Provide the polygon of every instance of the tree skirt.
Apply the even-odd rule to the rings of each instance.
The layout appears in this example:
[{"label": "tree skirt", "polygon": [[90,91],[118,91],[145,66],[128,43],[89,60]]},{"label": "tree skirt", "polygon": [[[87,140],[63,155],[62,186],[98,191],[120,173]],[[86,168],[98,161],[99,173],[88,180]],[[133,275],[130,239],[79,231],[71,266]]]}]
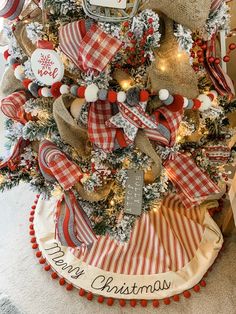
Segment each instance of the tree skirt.
[{"label": "tree skirt", "polygon": [[36,236],[32,238],[33,248],[38,249],[37,257],[41,257],[40,262],[49,264],[46,270],[53,269],[53,277],[61,277],[61,284],[67,283],[69,289],[75,287],[83,291],[111,299],[134,300],[157,300],[164,299],[184,293],[198,284],[216,259],[223,244],[223,237],[218,227],[207,212],[197,207],[191,210],[185,209],[176,195],[168,195],[159,208],[154,208],[151,213],[143,215],[141,219],[136,223],[129,242],[125,244],[118,243],[107,236],[98,238],[98,240],[89,251],[70,249],[62,246],[55,238],[55,230],[54,215],[56,204],[56,199],[46,200],[40,198],[32,208],[36,210],[32,212],[31,234]]}]

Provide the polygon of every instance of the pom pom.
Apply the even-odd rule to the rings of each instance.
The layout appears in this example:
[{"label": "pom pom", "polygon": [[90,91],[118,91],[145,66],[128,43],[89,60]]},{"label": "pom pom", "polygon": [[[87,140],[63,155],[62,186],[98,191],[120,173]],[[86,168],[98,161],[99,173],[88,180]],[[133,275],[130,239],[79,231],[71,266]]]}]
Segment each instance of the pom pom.
[{"label": "pom pom", "polygon": [[141,300],[141,302],[140,302],[142,307],[147,307],[147,300]]},{"label": "pom pom", "polygon": [[28,89],[29,84],[32,82],[30,79],[24,79],[22,82],[22,86],[23,84],[24,88]]},{"label": "pom pom", "polygon": [[114,303],[114,299],[112,298],[108,298],[107,300],[107,304],[108,306],[112,306]]},{"label": "pom pom", "polygon": [[51,266],[50,265],[46,265],[44,268],[44,270],[48,272],[51,268]]},{"label": "pom pom", "polygon": [[183,97],[184,103],[183,104],[183,108],[187,108],[189,104],[189,100],[185,97]]},{"label": "pom pom", "polygon": [[19,66],[21,65],[18,63],[14,63],[12,66],[14,70]]},{"label": "pom pom", "polygon": [[98,296],[98,303],[103,303],[104,301],[104,297],[102,296]]},{"label": "pom pom", "polygon": [[72,85],[70,88],[70,93],[75,96],[77,96],[78,85]]},{"label": "pom pom", "polygon": [[184,291],[183,294],[185,298],[190,298],[191,297],[191,293],[188,291]]},{"label": "pom pom", "polygon": [[193,104],[194,102],[193,109],[194,110],[198,110],[201,106],[202,104],[200,100],[198,99],[193,99]]},{"label": "pom pom", "polygon": [[60,93],[63,94],[68,94],[70,91],[70,87],[68,85],[64,84],[62,85],[61,85],[60,89]]},{"label": "pom pom", "polygon": [[105,101],[107,99],[108,91],[105,89],[101,89],[98,94],[98,98],[102,101]]},{"label": "pom pom", "polygon": [[203,112],[204,111],[208,110],[211,106],[212,104],[211,100],[207,95],[203,94],[201,94],[200,96],[199,94],[198,100],[202,101],[201,102],[201,108],[200,106],[199,111]]},{"label": "pom pom", "polygon": [[161,89],[159,92],[159,99],[162,101],[164,101],[168,99],[170,95],[169,91],[166,89]]},{"label": "pom pom", "polygon": [[180,298],[179,299],[179,295],[175,295],[174,294],[173,299],[175,302],[179,302]]},{"label": "pom pom", "polygon": [[86,87],[84,86],[80,86],[77,90],[77,96],[80,98],[85,98],[85,93]]},{"label": "pom pom", "polygon": [[38,92],[39,88],[38,84],[34,82],[33,82],[28,85],[28,89],[33,96],[36,97],[38,96]]},{"label": "pom pom", "polygon": [[164,300],[164,304],[167,305],[169,305],[171,302],[169,298],[165,298]]},{"label": "pom pom", "polygon": [[64,286],[66,282],[64,278],[60,278],[59,283],[61,286]]},{"label": "pom pom", "polygon": [[117,101],[123,103],[126,101],[126,93],[122,91],[120,91],[119,93],[118,91],[117,97]]},{"label": "pom pom", "polygon": [[145,90],[141,90],[140,93],[140,102],[147,102],[149,98],[149,92]]},{"label": "pom pom", "polygon": [[120,302],[119,303],[121,307],[125,307],[126,303],[126,301],[122,299],[118,301]]},{"label": "pom pom", "polygon": [[96,84],[92,84],[88,86],[85,91],[85,98],[87,102],[96,102],[98,99],[98,95],[99,89]]},{"label": "pom pom", "polygon": [[20,65],[16,67],[14,71],[14,74],[17,79],[21,81],[23,81],[25,78],[25,74],[24,67],[21,65]]},{"label": "pom pom", "polygon": [[130,300],[130,303],[131,307],[135,307],[137,304],[136,300]]},{"label": "pom pom", "polygon": [[155,300],[151,303],[154,305],[152,306],[156,308],[159,307],[159,301],[158,300]]},{"label": "pom pom", "polygon": [[196,293],[198,293],[200,290],[200,286],[199,285],[195,285],[194,288],[193,288]]},{"label": "pom pom", "polygon": [[56,278],[57,280],[58,276],[56,272],[54,272],[51,274],[51,278],[55,280]]},{"label": "pom pom", "polygon": [[128,105],[132,107],[138,105],[140,100],[140,89],[137,87],[134,87],[130,88],[127,92],[127,101]]},{"label": "pom pom", "polygon": [[68,291],[72,291],[74,287],[73,286],[72,284],[67,284],[66,289]]},{"label": "pom pom", "polygon": [[93,299],[93,295],[90,291],[87,295],[87,299],[90,301],[94,300]]},{"label": "pom pom", "polygon": [[218,95],[218,92],[215,90],[210,90],[210,92],[209,93],[214,96],[213,101],[216,99],[217,99]]},{"label": "pom pom", "polygon": [[85,296],[85,292],[86,293],[84,289],[80,288],[79,293],[79,294],[81,297]]},{"label": "pom pom", "polygon": [[58,82],[54,83],[51,87],[51,93],[54,98],[58,98],[61,94],[60,92],[60,88],[62,84],[61,82]]},{"label": "pom pom", "polygon": [[111,103],[115,103],[117,100],[117,93],[114,91],[110,90],[109,92],[108,90],[108,101]]},{"label": "pom pom", "polygon": [[168,109],[173,112],[177,112],[182,110],[183,109],[184,101],[184,97],[180,95],[174,95],[173,97],[173,101],[169,106],[168,104]]},{"label": "pom pom", "polygon": [[50,89],[47,87],[43,87],[41,90],[41,95],[44,97],[51,97],[52,95]]}]

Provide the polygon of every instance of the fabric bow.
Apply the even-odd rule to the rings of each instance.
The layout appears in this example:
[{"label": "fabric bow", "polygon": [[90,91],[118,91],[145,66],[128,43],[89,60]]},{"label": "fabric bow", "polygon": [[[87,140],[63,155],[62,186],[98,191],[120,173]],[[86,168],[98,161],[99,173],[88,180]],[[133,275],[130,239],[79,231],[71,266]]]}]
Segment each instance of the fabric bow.
[{"label": "fabric bow", "polygon": [[66,25],[61,27],[59,33],[59,37],[60,47],[64,54],[65,54],[74,62],[77,67],[83,71],[87,71],[90,69],[96,70],[100,72],[104,70],[121,47],[122,46],[122,42],[108,34],[104,32],[94,23],[89,26],[85,20],[80,20]]},{"label": "fabric bow", "polygon": [[57,203],[56,220],[56,234],[62,245],[72,247],[85,247],[90,248],[95,240],[97,239],[92,229],[88,218],[81,206],[77,201],[75,196],[71,188],[80,181],[83,176],[79,167],[67,158],[67,156],[63,153],[51,142],[45,139],[40,145],[39,152],[39,165],[42,173],[47,181],[52,182],[58,181],[65,191],[62,197]]},{"label": "fabric bow", "polygon": [[23,106],[27,100],[26,95],[24,91],[20,91],[14,93],[3,99],[2,98],[1,105],[1,110],[4,114],[4,115],[13,120],[22,123],[23,125],[27,123],[27,120],[25,116],[25,112],[23,108]]},{"label": "fabric bow", "polygon": [[20,155],[24,149],[28,144],[28,141],[26,141],[22,138],[20,138],[16,144],[10,156],[5,160],[0,162],[0,169],[2,169],[6,167],[9,167],[10,170],[15,170],[15,160],[19,160],[18,159]]}]

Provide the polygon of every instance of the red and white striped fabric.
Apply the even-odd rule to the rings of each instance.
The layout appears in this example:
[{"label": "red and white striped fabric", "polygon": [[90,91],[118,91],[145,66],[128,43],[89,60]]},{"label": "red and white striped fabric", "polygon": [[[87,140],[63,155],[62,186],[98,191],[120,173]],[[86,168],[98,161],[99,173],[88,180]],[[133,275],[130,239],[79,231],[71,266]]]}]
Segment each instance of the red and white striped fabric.
[{"label": "red and white striped fabric", "polygon": [[216,36],[213,36],[210,41],[207,42],[206,56],[205,60],[205,67],[212,82],[216,90],[221,96],[225,96],[229,98],[230,100],[235,95],[235,91],[233,83],[231,79],[223,70],[220,64],[211,63],[208,61],[210,56],[216,57]]},{"label": "red and white striped fabric", "polygon": [[27,145],[27,142],[21,138],[20,138],[16,144],[10,156],[5,160],[0,162],[0,169],[2,169],[6,167],[8,167],[12,170],[14,170],[15,166],[15,160],[17,160],[24,149]]},{"label": "red and white striped fabric", "polygon": [[0,17],[7,18],[5,19],[13,20],[17,18],[20,14],[23,8],[25,1],[26,0],[1,0],[0,9]]},{"label": "red and white striped fabric", "polygon": [[24,124],[28,121],[24,118],[25,114],[23,107],[27,99],[24,91],[20,91],[12,94],[1,100],[1,110],[4,114],[4,115],[13,120],[19,122],[23,124]]},{"label": "red and white striped fabric", "polygon": [[193,159],[183,154],[178,153],[171,157],[163,164],[166,170],[169,178],[178,190],[184,195],[183,200],[186,199],[188,204],[192,204],[191,207],[201,203],[213,194],[218,194],[221,192],[218,186],[205,174],[202,171],[195,163]]},{"label": "red and white striped fabric", "polygon": [[211,6],[210,11],[213,12],[219,9],[219,7],[223,4],[221,3],[225,2],[225,0],[213,0],[211,4]]},{"label": "red and white striped fabric", "polygon": [[97,146],[102,149],[106,151],[113,151],[115,144],[116,133],[116,129],[112,128],[106,127],[105,123],[111,118],[113,113],[112,110],[112,105],[108,101],[102,102],[104,101],[98,101],[90,104],[88,121],[88,132],[89,140]]},{"label": "red and white striped fabric", "polygon": [[164,199],[160,208],[142,216],[137,222],[132,232],[131,237],[128,243],[122,244],[112,239],[108,236],[103,237],[99,237],[92,247],[90,252],[85,253],[81,250],[75,249],[73,254],[82,261],[88,264],[102,269],[111,272],[128,275],[148,275],[168,272],[169,271],[177,271],[184,267],[194,256],[200,244],[205,229],[202,223],[201,212],[199,206],[193,211],[184,208],[176,195],[169,195]]},{"label": "red and white striped fabric", "polygon": [[39,150],[39,163],[40,169],[43,175],[48,182],[53,182],[58,181],[64,189],[69,191],[64,193],[61,199],[57,202],[56,221],[56,234],[62,245],[70,247],[84,247],[90,248],[93,242],[97,239],[91,227],[89,219],[83,209],[77,201],[73,192],[71,189],[81,178],[81,173],[80,168],[69,160],[67,158],[53,143],[45,139],[40,145]]},{"label": "red and white striped fabric", "polygon": [[94,22],[88,31],[86,28],[85,21],[81,19],[81,21],[74,22],[66,25],[60,28],[59,36],[60,46],[61,49],[81,70],[86,71],[90,69],[96,70],[100,72],[104,70],[121,47],[122,43],[117,39],[102,31]]},{"label": "red and white striped fabric", "polygon": [[83,175],[80,168],[76,164],[69,160],[65,154],[58,149],[56,145],[49,141],[45,141],[40,145],[39,158],[46,164],[50,171],[50,174],[55,177],[55,178],[65,191],[70,189],[83,178]]},{"label": "red and white striped fabric", "polygon": [[231,151],[229,147],[227,146],[218,145],[216,146],[208,146],[203,148],[203,153],[212,163],[221,164],[226,164],[228,161],[231,155]]},{"label": "red and white striped fabric", "polygon": [[160,133],[160,131],[153,129],[146,129],[144,130],[149,139],[152,140],[156,141],[166,146],[173,146],[175,143],[178,130],[183,117],[183,110],[175,112],[170,111],[167,106],[164,106],[164,107],[157,109],[152,116],[154,120],[167,127],[170,132],[170,140],[167,139],[164,135]]}]

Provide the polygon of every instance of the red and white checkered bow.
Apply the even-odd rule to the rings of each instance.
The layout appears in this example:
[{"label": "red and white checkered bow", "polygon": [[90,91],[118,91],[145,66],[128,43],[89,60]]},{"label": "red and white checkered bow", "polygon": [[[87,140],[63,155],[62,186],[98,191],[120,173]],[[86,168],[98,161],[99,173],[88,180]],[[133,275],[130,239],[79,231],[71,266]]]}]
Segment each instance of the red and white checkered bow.
[{"label": "red and white checkered bow", "polygon": [[9,118],[20,123],[24,124],[28,121],[25,118],[25,112],[23,108],[23,106],[27,100],[26,95],[24,91],[20,91],[12,94],[2,99],[1,104],[1,111]]},{"label": "red and white checkered bow", "polygon": [[170,156],[168,160],[163,164],[166,170],[169,178],[183,197],[183,203],[187,206],[193,206],[201,204],[204,201],[211,195],[215,194],[216,195],[221,192],[219,188],[195,163],[193,159],[183,154],[178,153],[173,156]]},{"label": "red and white checkered bow", "polygon": [[216,90],[221,96],[225,96],[229,98],[230,99],[235,95],[235,91],[233,83],[230,77],[225,73],[220,64],[210,63],[209,61],[209,57],[214,56],[212,57],[216,57],[216,35],[212,36],[211,40],[207,42],[207,48],[205,54],[206,54],[205,63],[205,67],[212,82]]},{"label": "red and white checkered bow", "polygon": [[100,148],[106,151],[113,151],[115,146],[116,130],[113,128],[106,127],[105,123],[112,117],[112,105],[108,101],[102,102],[104,101],[99,101],[90,104],[88,122],[88,134],[90,141]]},{"label": "red and white checkered bow", "polygon": [[59,36],[60,46],[61,50],[83,71],[87,71],[91,68],[100,72],[104,70],[121,47],[122,46],[122,42],[108,34],[102,31],[95,23],[91,26],[89,30],[86,30],[85,20],[81,20],[66,25],[60,28]]}]

